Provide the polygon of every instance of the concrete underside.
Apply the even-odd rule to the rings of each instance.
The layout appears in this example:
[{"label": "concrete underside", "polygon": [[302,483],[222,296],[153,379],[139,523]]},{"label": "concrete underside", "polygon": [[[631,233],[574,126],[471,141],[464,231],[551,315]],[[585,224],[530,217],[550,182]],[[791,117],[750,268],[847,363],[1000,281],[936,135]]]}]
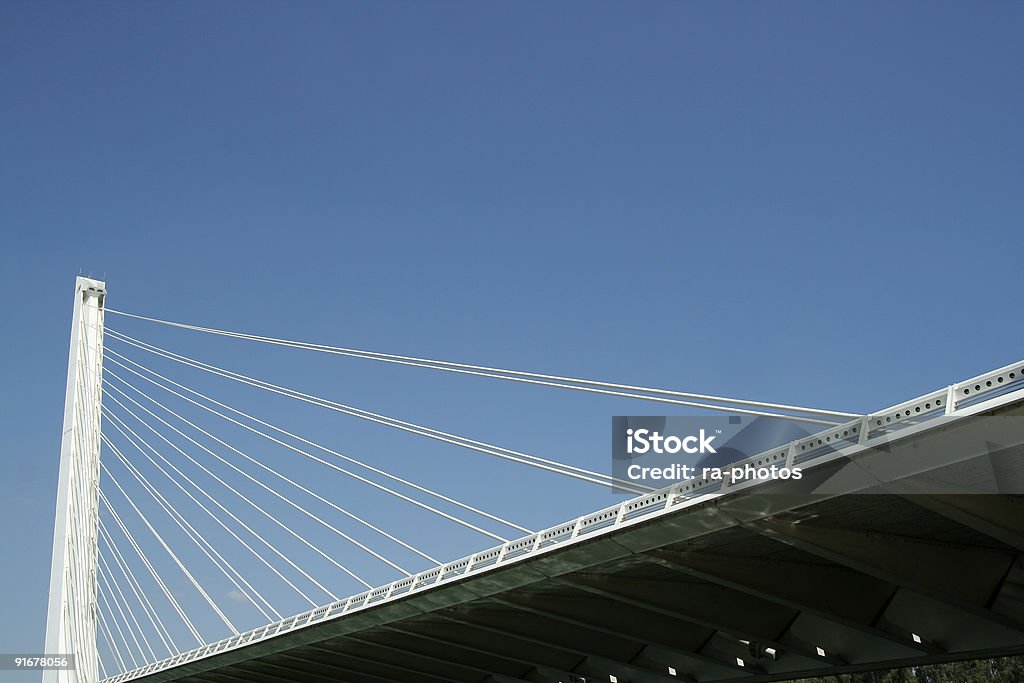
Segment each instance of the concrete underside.
[{"label": "concrete underside", "polygon": [[[913,493],[910,485],[897,493],[820,494],[751,492],[731,494],[506,567],[138,679],[145,682],[222,683],[301,683],[580,682],[763,681],[1024,653],[1024,496],[1015,494]],[[957,479],[994,473],[1009,477],[1021,475],[1021,448],[1002,445],[998,457],[982,456],[944,466]],[[839,463],[816,474],[825,478],[843,466]]]}]

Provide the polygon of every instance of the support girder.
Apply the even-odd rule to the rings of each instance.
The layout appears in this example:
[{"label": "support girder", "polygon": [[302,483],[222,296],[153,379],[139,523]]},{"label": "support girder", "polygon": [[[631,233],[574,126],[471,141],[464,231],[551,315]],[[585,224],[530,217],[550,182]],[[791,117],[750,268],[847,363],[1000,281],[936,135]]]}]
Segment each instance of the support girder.
[{"label": "support girder", "polygon": [[[554,662],[537,654],[537,649],[528,652],[521,650],[511,650],[506,647],[497,648],[492,645],[486,648],[466,642],[467,633],[466,629],[453,631],[449,630],[446,635],[428,636],[420,632],[402,629],[404,633],[436,642],[455,649],[464,649],[476,652],[488,652],[492,658],[515,662],[523,666],[535,668],[553,673],[558,680],[572,680],[588,674],[588,655],[580,653],[569,652],[571,661]],[[489,639],[501,637],[503,646],[510,640],[524,640],[519,634],[504,633],[465,623],[472,632],[486,632]],[[552,647],[548,644],[544,643],[549,649],[558,650],[565,656],[566,652],[562,647]],[[542,644],[535,640],[526,640],[534,647]],[[606,665],[610,663],[613,667],[617,667],[619,663],[611,663],[606,660],[600,660]],[[450,619],[454,624],[463,625],[458,620]],[[438,625],[433,623],[430,625],[437,629]],[[625,667],[638,671],[643,674],[641,670]]]},{"label": "support girder", "polygon": [[[450,679],[440,677],[412,668],[396,665],[390,666],[371,657],[348,657],[338,658],[332,654],[329,661],[312,657],[309,651],[294,655],[284,655],[283,658],[303,665],[307,667],[318,667],[322,670],[333,671],[350,678],[358,678],[379,683],[402,681],[449,681]],[[402,672],[396,676],[395,671]],[[379,668],[373,671],[374,666]]]},{"label": "support girder", "polygon": [[[632,680],[638,683],[679,683],[676,679],[671,678],[663,673],[627,663],[594,651],[593,643],[587,643],[584,638],[577,638],[574,643],[565,641],[573,636],[572,631],[558,630],[539,633],[535,626],[531,633],[524,633],[521,628],[511,627],[500,618],[497,623],[484,617],[476,610],[446,610],[441,614],[436,615],[446,620],[495,635],[528,643],[534,646],[552,647],[580,658],[580,662],[570,670],[574,673],[593,674],[606,676],[611,673],[624,680]],[[631,654],[623,658],[629,660],[634,659],[639,652]]]},{"label": "support girder", "polygon": [[[516,676],[493,668],[495,656],[482,653],[471,653],[471,657],[475,655],[477,663],[467,659],[465,654],[460,655],[459,661],[442,657],[437,653],[432,654],[423,648],[412,647],[410,640],[425,640],[432,643],[450,645],[449,643],[396,627],[388,626],[382,626],[379,630],[367,634],[351,635],[346,637],[352,641],[393,652],[397,655],[415,655],[416,657],[443,664],[452,665],[482,674],[502,674],[509,678],[516,678]],[[381,642],[381,638],[390,635],[398,637],[402,641],[402,645]],[[486,666],[489,662],[492,666]]]},{"label": "support girder", "polygon": [[[578,573],[559,577],[557,581],[566,585],[649,611],[693,622],[733,636],[738,640],[745,640],[776,649],[785,657],[800,660],[790,669],[796,671],[819,668],[824,664],[842,665],[846,663],[841,657],[831,654],[820,655],[813,645],[788,633],[788,627],[799,613],[795,610],[762,601],[763,612],[756,612],[750,608],[727,602],[727,589],[711,585],[688,584],[684,587],[674,582],[643,580],[612,575],[593,575]],[[674,597],[681,593],[686,595],[685,601]]]},{"label": "support girder", "polygon": [[771,601],[815,616],[824,622],[830,622],[843,629],[852,629],[871,639],[883,642],[894,658],[926,653],[938,653],[942,650],[933,644],[915,641],[911,630],[880,623],[878,617],[899,587],[841,566],[749,558],[718,556],[700,552],[681,552],[669,550],[655,550],[646,555],[652,562],[689,576],[732,589],[740,593]]},{"label": "support girder", "polygon": [[[330,676],[303,668],[291,665],[284,665],[265,659],[258,662],[258,666],[263,669],[270,669],[280,671],[283,676],[290,673],[294,678],[294,673],[298,671],[302,673],[304,678],[311,682],[330,683],[336,683],[339,679],[335,676]],[[300,656],[278,654],[278,658],[287,659],[301,663],[306,661]]]},{"label": "support girder", "polygon": [[[330,657],[330,663],[338,662],[338,665],[345,663],[350,667],[355,666],[357,671],[366,671],[363,667],[368,666],[380,672],[381,669],[397,671],[415,677],[410,680],[417,680],[421,681],[432,680],[449,682],[453,680],[468,680],[465,678],[461,678],[427,668],[412,666],[407,662],[400,663],[374,657],[362,649],[358,654],[350,651],[321,645],[310,645],[307,649],[321,652]],[[448,666],[449,671],[454,667]]]},{"label": "support girder", "polygon": [[[569,679],[579,675],[573,672],[518,657],[504,654],[497,654],[488,649],[437,635],[430,635],[411,629],[408,624],[402,627],[392,626],[387,628],[408,638],[419,639],[459,651],[483,655],[494,660],[502,660],[514,662],[521,666],[529,667],[530,671],[521,675],[521,680],[537,683],[546,683],[546,679],[537,676],[537,672],[541,670],[553,673],[563,679]],[[509,680],[509,676],[491,670],[488,675],[495,677],[501,676]],[[520,680],[513,677],[513,680]]]},{"label": "support girder", "polygon": [[[716,632],[676,620],[671,620],[661,615],[633,612],[633,618],[605,614],[599,608],[600,602],[591,598],[584,598],[590,602],[590,609],[580,609],[579,600],[568,600],[563,597],[548,595],[538,598],[528,595],[510,595],[492,599],[497,603],[534,614],[543,618],[585,631],[596,632],[649,644],[677,660],[677,670],[688,670],[684,662],[699,669],[712,668],[718,670],[723,676],[729,674],[749,677],[753,673],[735,663],[735,657],[715,657],[704,653],[705,646]],[[684,640],[679,632],[690,628],[691,633]],[[628,631],[624,627],[628,622]]]},{"label": "support girder", "polygon": [[998,594],[1006,578],[1018,559],[1017,554],[978,547],[944,543],[874,532],[858,531],[771,519],[747,522],[745,526],[765,536],[818,557],[876,578],[914,591],[982,618],[1013,629],[1024,630],[1024,621],[992,612],[988,607]]},{"label": "support girder", "polygon": [[[220,671],[208,672],[202,674],[202,681],[207,682],[212,681],[216,683],[224,682],[229,683],[250,683],[254,680],[248,673],[244,676]],[[257,681],[262,680],[257,677]]]},{"label": "support girder", "polygon": [[1024,531],[1020,522],[1024,519],[1024,498],[1019,496],[966,494],[937,494],[916,493],[905,495],[904,499],[980,533],[1019,551],[1024,551]]}]

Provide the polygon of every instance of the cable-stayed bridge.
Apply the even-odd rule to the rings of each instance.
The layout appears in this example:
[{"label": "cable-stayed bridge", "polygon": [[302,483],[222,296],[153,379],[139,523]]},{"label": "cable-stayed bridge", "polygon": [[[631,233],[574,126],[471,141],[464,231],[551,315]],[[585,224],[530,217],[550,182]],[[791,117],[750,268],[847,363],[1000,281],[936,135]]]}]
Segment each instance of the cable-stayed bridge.
[{"label": "cable-stayed bridge", "polygon": [[[46,671],[44,681],[310,682],[573,682],[764,681],[1024,652],[1024,510],[1021,463],[1024,362],[1002,368],[867,415],[511,370],[289,340],[173,322],[105,308],[105,284],[81,277],[76,284],[47,631],[47,654],[74,654],[76,669]],[[798,481],[693,478],[657,490],[601,472],[364,409],[209,362],[108,325],[108,317],[200,335],[522,384],[805,425],[800,438],[771,444],[733,464],[740,468],[800,467],[805,475]],[[349,454],[324,437],[304,434],[179,377],[174,368],[472,452],[570,482],[630,492],[622,501],[543,529],[530,529],[506,512]],[[337,495],[327,477],[342,479],[406,511],[417,521],[394,529],[357,493]],[[434,528],[471,536],[478,551],[452,561],[427,545]],[[545,498],[522,493],[527,506],[544,506]],[[503,485],[489,479],[472,484],[476,490]]]}]

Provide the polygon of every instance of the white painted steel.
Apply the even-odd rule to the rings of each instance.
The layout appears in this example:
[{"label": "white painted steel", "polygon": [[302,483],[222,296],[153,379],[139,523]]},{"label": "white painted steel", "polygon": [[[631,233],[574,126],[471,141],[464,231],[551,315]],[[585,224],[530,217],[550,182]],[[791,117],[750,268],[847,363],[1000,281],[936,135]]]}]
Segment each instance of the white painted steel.
[{"label": "white painted steel", "polygon": [[[118,423],[120,419],[108,412],[111,417],[113,426],[155,467],[213,520],[307,602],[316,607],[316,602],[307,595],[261,555],[256,550],[229,527],[156,461],[137,443],[125,433],[124,428],[135,434],[126,424],[123,429]],[[230,511],[213,496],[184,473],[147,442],[136,435],[139,441],[162,460],[167,467],[174,472],[254,538],[264,545],[286,562],[290,562],[284,554]],[[119,554],[116,546],[110,545],[115,555]],[[102,522],[100,526],[101,536],[104,532]],[[266,603],[269,609],[274,609],[270,604]],[[283,618],[278,612],[278,619]]]},{"label": "white painted steel", "polygon": [[[303,456],[329,467],[361,482],[472,530],[500,541],[507,539],[403,494],[338,466],[239,421],[206,405],[179,393],[125,366],[112,357],[111,361],[127,369],[146,381],[206,411]],[[110,374],[137,393],[170,414],[185,422],[182,417],[119,376]],[[129,399],[153,417],[173,430],[181,432],[133,399]],[[232,450],[236,449],[192,423],[188,423],[195,429]],[[152,371],[148,371],[156,376],[172,384],[177,384]],[[475,511],[475,509],[462,503],[461,507]],[[495,516],[480,512],[491,519]],[[319,447],[323,450],[334,453],[323,447]],[[190,392],[197,395],[203,396],[197,392]],[[201,444],[195,444],[206,450]],[[211,453],[216,459],[220,457]],[[416,487],[425,491],[424,487]],[[503,522],[511,526],[511,522]],[[207,400],[214,401],[204,396]]]},{"label": "white painted steel", "polygon": [[43,672],[43,683],[93,683],[100,680],[97,643],[97,605],[98,493],[100,470],[100,439],[105,282],[78,276],[75,286],[58,483],[45,643],[45,654],[75,655],[76,669],[47,671]]},{"label": "white painted steel", "polygon": [[[459,435],[364,410],[231,371],[206,363],[140,341],[111,330],[111,336],[119,341],[148,352],[203,371],[251,386],[354,417],[515,462],[566,476],[601,485],[617,485],[636,494],[652,488],[638,486],[628,481],[621,481],[607,475],[464,437]],[[123,367],[117,358],[142,366],[114,351],[108,351],[112,356],[108,360]],[[155,375],[153,370],[146,370]]]},{"label": "white painted steel", "polygon": [[[212,478],[244,501],[251,507],[262,514],[308,547],[317,550],[309,541],[295,532],[286,524],[269,513],[262,507],[226,482],[213,472],[197,461],[157,431],[153,430],[156,435],[180,454]],[[327,595],[333,598],[337,597],[327,588],[293,562],[288,559],[286,555],[279,555],[291,566]],[[118,422],[134,437],[169,464],[152,446],[112,413],[109,413],[113,423],[116,427]],[[262,537],[248,527],[245,528],[262,540]],[[131,414],[138,419],[131,411],[126,411]],[[147,427],[153,429],[150,425],[144,423]],[[212,451],[206,451],[217,457]],[[235,521],[239,521],[236,517],[232,516]],[[222,462],[228,463],[221,458]],[[180,470],[175,470],[180,474]]]},{"label": "white painted steel", "polygon": [[136,554],[149,571],[150,574],[198,643],[202,646],[204,642],[199,633],[161,577],[148,559],[146,555],[106,496],[100,490],[100,499],[103,503],[110,516],[115,522],[129,542]]},{"label": "white painted steel", "polygon": [[[414,551],[419,552],[412,547],[358,516],[335,504],[304,486],[237,449],[232,449],[246,459],[279,478],[370,529]],[[411,575],[408,571],[380,554],[312,514],[289,500],[289,503],[324,526],[362,550],[405,575]],[[109,386],[125,398],[134,402],[134,400],[111,383]],[[197,429],[192,423],[174,412],[174,416]],[[128,408],[118,402],[123,408]],[[276,494],[283,499],[284,497]]]},{"label": "white painted steel", "polygon": [[148,518],[107,468],[101,464],[101,468],[136,514],[143,522],[146,527],[168,554],[174,563],[181,571],[228,628],[234,633],[239,633],[232,623],[212,598],[166,542],[162,536],[152,525]]},{"label": "white painted steel", "polygon": [[[184,516],[180,514],[170,502],[165,498],[109,439],[104,434],[102,438],[104,443],[133,477],[178,527],[199,549],[207,558],[225,577],[234,587],[237,592],[247,600],[268,620],[274,619],[259,602],[270,604],[263,597],[223,556]],[[280,614],[275,612],[277,619],[283,618]]]},{"label": "white painted steel", "polygon": [[[169,321],[115,310],[110,311],[115,314],[179,328],[233,338],[352,357],[483,377],[632,398],[738,413],[779,417],[823,424],[833,424],[836,420],[816,420],[794,415],[787,416],[741,409],[734,406],[742,405],[837,418],[848,418],[858,416],[853,413],[694,393],[531,372],[520,371],[362,350],[255,335]],[[670,396],[732,405],[713,405],[671,399],[664,396]],[[624,390],[630,392],[643,392],[650,395],[608,390]]]}]

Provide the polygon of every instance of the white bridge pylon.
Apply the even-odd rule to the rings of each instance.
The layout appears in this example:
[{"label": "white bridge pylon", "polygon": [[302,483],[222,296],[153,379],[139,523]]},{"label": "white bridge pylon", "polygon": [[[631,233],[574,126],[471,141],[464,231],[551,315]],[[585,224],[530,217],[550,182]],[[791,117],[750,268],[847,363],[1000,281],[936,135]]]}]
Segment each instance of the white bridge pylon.
[{"label": "white bridge pylon", "polygon": [[79,276],[76,281],[63,424],[45,644],[47,655],[71,655],[74,659],[74,668],[44,671],[42,683],[94,683],[99,680],[97,639],[98,541],[102,374],[105,282]]}]

